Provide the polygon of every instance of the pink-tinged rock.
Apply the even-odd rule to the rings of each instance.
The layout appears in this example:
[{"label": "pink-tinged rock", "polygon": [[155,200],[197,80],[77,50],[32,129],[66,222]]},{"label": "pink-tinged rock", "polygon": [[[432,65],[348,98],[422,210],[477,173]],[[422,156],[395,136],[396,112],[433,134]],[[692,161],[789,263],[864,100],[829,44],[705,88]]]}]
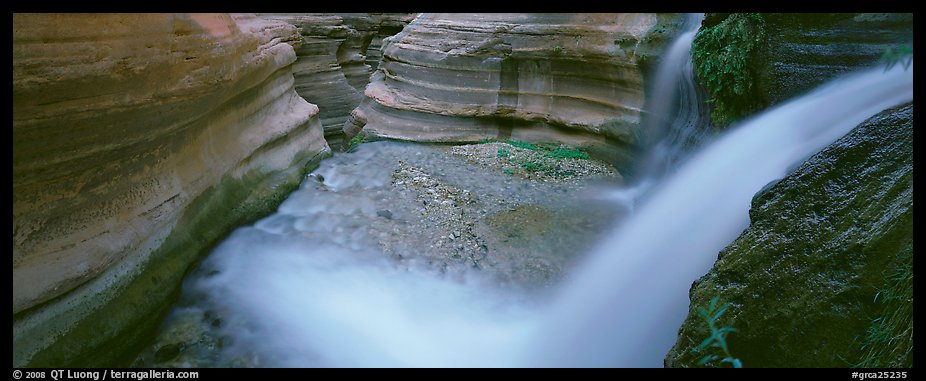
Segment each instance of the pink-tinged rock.
[{"label": "pink-tinged rock", "polygon": [[[184,270],[199,253],[162,255],[166,240],[179,247],[205,247],[216,235],[246,218],[240,211],[253,209],[300,178],[291,174],[330,152],[316,116],[318,108],[295,94],[291,65],[297,59],[292,45],[302,41],[294,26],[249,15],[209,14],[13,14],[13,271],[14,365],[66,365],[131,329],[139,317],[157,310],[178,286]],[[162,262],[176,266],[178,271],[145,279],[143,274],[157,273]],[[226,184],[252,184],[255,189],[229,191]],[[196,216],[207,211],[223,218],[210,221]],[[92,325],[102,331],[89,335],[81,330]]]},{"label": "pink-tinged rock", "polygon": [[[364,94],[365,98],[358,108],[366,118],[365,132],[374,136],[406,140],[434,142],[472,142],[487,138],[559,141],[587,147],[605,147],[617,165],[629,160],[640,133],[642,108],[645,100],[645,73],[676,28],[679,15],[636,14],[421,14],[400,33],[384,40],[383,58]],[[357,131],[357,120],[349,120],[343,130]]]}]

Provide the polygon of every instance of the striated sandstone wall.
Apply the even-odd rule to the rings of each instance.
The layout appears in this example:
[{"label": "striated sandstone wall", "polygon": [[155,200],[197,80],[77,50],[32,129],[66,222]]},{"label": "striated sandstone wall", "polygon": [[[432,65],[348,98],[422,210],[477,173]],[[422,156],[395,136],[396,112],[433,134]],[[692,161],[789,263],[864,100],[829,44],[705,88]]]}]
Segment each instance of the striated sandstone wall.
[{"label": "striated sandstone wall", "polygon": [[350,113],[359,103],[372,71],[370,61],[379,59],[379,42],[382,38],[399,32],[414,16],[409,14],[384,14],[350,13],[346,14],[259,14],[263,18],[284,21],[296,26],[303,39],[302,44],[296,48],[297,60],[293,67],[297,93],[308,101],[319,106],[319,118],[324,129],[326,139],[331,147],[340,147],[343,125]]},{"label": "striated sandstone wall", "polygon": [[189,264],[233,227],[270,211],[298,183],[304,171],[330,152],[323,138],[316,107],[295,94],[291,65],[297,60],[292,45],[302,41],[294,26],[247,15],[208,14],[13,14],[13,366],[112,365],[159,320]]},{"label": "striated sandstone wall", "polygon": [[[376,33],[370,41],[366,53],[366,64],[370,66],[372,70],[376,70],[382,57],[382,53],[381,49],[383,40],[400,32],[411,22],[418,16],[418,13],[370,13],[371,17],[376,20],[379,26]],[[368,77],[367,83],[370,81]]]},{"label": "striated sandstone wall", "polygon": [[604,147],[616,164],[627,163],[638,139],[642,107],[645,100],[644,71],[674,32],[680,17],[676,15],[639,14],[422,14],[398,34],[384,41],[383,58],[366,91],[364,100],[343,127],[348,138],[363,128],[366,134],[377,137],[430,142],[472,142],[487,138],[560,141],[586,147]]}]

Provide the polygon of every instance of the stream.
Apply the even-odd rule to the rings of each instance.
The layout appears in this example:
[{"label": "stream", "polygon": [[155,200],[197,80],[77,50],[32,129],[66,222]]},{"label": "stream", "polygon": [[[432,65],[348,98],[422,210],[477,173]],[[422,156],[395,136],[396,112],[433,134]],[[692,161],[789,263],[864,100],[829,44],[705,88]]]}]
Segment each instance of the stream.
[{"label": "stream", "polygon": [[[752,195],[875,113],[913,99],[912,72],[897,65],[889,70],[879,67],[845,76],[728,128],[722,135],[706,137],[688,117],[658,118],[676,121],[651,140],[658,157],[645,163],[638,182],[625,184],[618,175],[594,174],[561,180],[528,179],[481,165],[458,153],[460,148],[392,142],[363,143],[354,153],[339,153],[323,162],[272,215],[234,231],[187,277],[178,303],[166,319],[155,342],[135,362],[142,366],[399,367],[592,366],[659,367],[688,311],[688,291],[693,281],[709,270],[719,252],[749,225],[748,212]],[[699,116],[697,94],[682,91],[665,102],[690,99],[671,108],[673,115]]]}]

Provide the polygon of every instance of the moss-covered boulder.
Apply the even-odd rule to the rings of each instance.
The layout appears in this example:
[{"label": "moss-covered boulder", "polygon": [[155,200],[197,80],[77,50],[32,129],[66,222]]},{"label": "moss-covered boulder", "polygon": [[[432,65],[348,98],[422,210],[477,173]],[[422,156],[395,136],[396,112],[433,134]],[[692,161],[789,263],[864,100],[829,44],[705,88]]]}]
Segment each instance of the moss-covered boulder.
[{"label": "moss-covered boulder", "polygon": [[[698,307],[707,306],[715,296],[732,307],[715,323],[720,327],[732,327],[737,330],[726,337],[731,353],[747,367],[846,367],[860,362],[876,346],[901,346],[880,352],[891,353],[887,361],[865,364],[873,366],[912,366],[912,291],[885,304],[884,286],[896,279],[895,268],[912,268],[913,218],[913,105],[909,104],[882,112],[858,126],[850,133],[809,159],[789,175],[754,198],[750,212],[751,225],[730,245],[720,252],[714,267],[690,288],[690,313],[680,329],[678,341],[668,354],[664,364],[670,367],[692,367],[709,352],[695,349],[709,335],[707,325],[697,313]],[[866,331],[891,314],[902,323],[895,336],[907,335],[909,340],[865,341]],[[905,288],[913,281],[910,270]]]}]

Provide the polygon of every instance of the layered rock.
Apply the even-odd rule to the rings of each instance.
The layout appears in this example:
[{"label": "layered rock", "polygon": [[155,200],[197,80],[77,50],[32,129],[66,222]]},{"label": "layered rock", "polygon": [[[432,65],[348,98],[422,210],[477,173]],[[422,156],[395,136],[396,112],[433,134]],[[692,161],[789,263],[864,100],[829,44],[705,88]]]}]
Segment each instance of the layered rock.
[{"label": "layered rock", "polygon": [[363,128],[366,134],[383,138],[432,142],[472,142],[487,138],[518,139],[531,141],[552,140],[595,149],[604,147],[616,164],[626,163],[638,138],[644,95],[644,70],[649,59],[662,48],[680,20],[677,15],[635,14],[422,14],[398,34],[384,41],[383,58],[364,94],[365,98],[344,127],[348,138]]},{"label": "layered rock", "polygon": [[712,118],[717,125],[724,126],[745,118],[767,107],[801,94],[849,72],[875,65],[886,51],[902,46],[912,47],[913,35],[913,14],[860,14],[846,13],[778,14],[708,13],[705,17],[693,45],[693,59],[701,82],[709,91],[713,108]]},{"label": "layered rock", "polygon": [[382,50],[383,40],[396,34],[402,31],[404,27],[416,18],[418,13],[371,13],[371,17],[378,21],[379,28],[370,41],[367,49],[366,58],[366,63],[374,70],[378,69],[379,63],[382,58]]},{"label": "layered rock", "polygon": [[[857,349],[873,318],[883,312],[883,306],[877,302],[880,289],[893,270],[907,261],[912,267],[913,219],[913,105],[909,104],[881,112],[809,159],[792,173],[754,198],[750,212],[751,226],[721,253],[713,268],[690,289],[690,313],[680,329],[678,341],[666,357],[665,364],[671,367],[693,367],[708,353],[696,349],[700,342],[711,335],[697,310],[715,297],[732,307],[714,324],[737,329],[726,339],[731,353],[747,367],[847,367],[858,359]],[[912,367],[912,329],[910,325],[909,358],[891,359]]]},{"label": "layered rock", "polygon": [[208,14],[14,14],[13,29],[13,366],[107,365],[113,363],[157,323],[190,263],[234,226],[273,210],[277,202],[296,186],[305,170],[329,153],[317,118],[318,108],[295,94],[291,65],[297,60],[292,45],[302,41],[293,25],[244,15]]},{"label": "layered rock", "polygon": [[[304,41],[296,50],[297,60],[293,67],[297,93],[308,101],[320,107],[319,117],[325,132],[325,138],[332,147],[340,146],[342,133],[341,129],[349,114],[360,102],[364,88],[368,84],[372,68],[368,63],[372,59],[379,60],[378,45],[371,45],[371,41],[383,39],[383,33],[398,33],[414,16],[407,14],[375,14],[358,13],[354,14],[259,14],[263,18],[281,20],[296,26]],[[373,58],[368,57],[371,47],[376,49]]]},{"label": "layered rock", "polygon": [[913,43],[913,14],[854,14],[850,13],[830,14],[800,14],[764,14],[768,38],[758,71],[759,76],[757,85],[769,104],[775,104],[801,94],[830,80],[844,75],[850,72],[875,65],[886,49]]}]

